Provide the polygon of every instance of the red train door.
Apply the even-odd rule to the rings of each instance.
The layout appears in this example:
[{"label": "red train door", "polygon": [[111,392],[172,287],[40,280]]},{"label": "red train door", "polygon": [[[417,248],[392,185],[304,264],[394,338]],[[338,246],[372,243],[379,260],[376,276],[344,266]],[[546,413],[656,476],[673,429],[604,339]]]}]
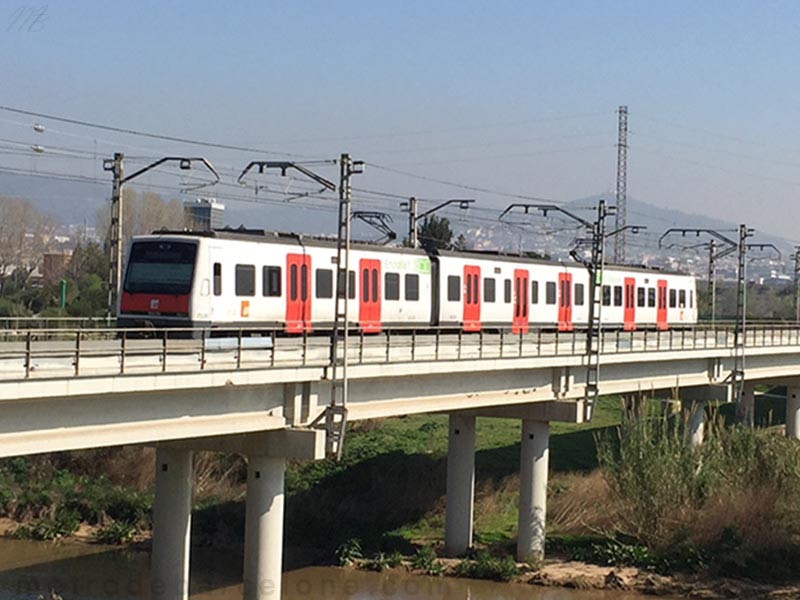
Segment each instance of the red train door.
[{"label": "red train door", "polygon": [[513,290],[514,310],[514,314],[512,322],[512,333],[527,333],[529,329],[528,302],[528,296],[529,274],[527,270],[519,269],[515,269],[514,274],[514,286]]},{"label": "red train door", "polygon": [[464,293],[463,316],[463,326],[464,330],[469,332],[480,331],[481,327],[480,316],[481,303],[480,298],[480,267],[476,266],[464,266]]},{"label": "red train door", "polygon": [[559,273],[559,281],[558,326],[558,331],[573,331],[572,314],[572,273]]},{"label": "red train door", "polygon": [[360,281],[361,289],[359,307],[359,321],[362,331],[366,333],[377,333],[381,331],[381,265],[379,260],[369,259],[361,259],[359,263]]},{"label": "red train door", "polygon": [[665,330],[668,328],[667,319],[667,281],[660,278],[657,282],[657,327],[661,330]]},{"label": "red train door", "polygon": [[635,278],[624,278],[624,330],[629,331],[636,329],[635,316],[635,303],[636,299],[635,294]]},{"label": "red train door", "polygon": [[286,333],[302,333],[306,331],[311,331],[311,299],[310,288],[311,266],[311,257],[307,255],[295,254],[287,254],[286,269],[286,289],[287,293],[286,312]]}]

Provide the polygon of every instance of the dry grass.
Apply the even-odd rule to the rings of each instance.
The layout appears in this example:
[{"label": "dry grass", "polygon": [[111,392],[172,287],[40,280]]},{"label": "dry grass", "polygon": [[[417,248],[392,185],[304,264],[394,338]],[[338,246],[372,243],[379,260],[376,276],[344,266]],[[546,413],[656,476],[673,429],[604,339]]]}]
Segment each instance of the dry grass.
[{"label": "dry grass", "polygon": [[596,470],[588,474],[571,473],[557,476],[551,479],[548,502],[548,530],[566,534],[583,534],[613,531],[620,518],[620,506],[613,498],[610,486],[600,470]]}]

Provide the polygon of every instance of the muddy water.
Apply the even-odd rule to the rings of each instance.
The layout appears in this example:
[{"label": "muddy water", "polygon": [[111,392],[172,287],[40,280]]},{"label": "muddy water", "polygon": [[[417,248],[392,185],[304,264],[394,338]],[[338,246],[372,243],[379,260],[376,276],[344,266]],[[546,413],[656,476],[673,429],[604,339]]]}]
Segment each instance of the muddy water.
[{"label": "muddy water", "polygon": [[[149,556],[148,552],[71,543],[55,544],[0,539],[0,600],[35,600],[41,593],[48,597],[52,588],[67,600],[131,600],[149,597]],[[640,600],[642,596],[612,592],[580,591],[447,578],[429,578],[396,573],[380,574],[345,570],[327,567],[310,567],[290,571],[283,576],[284,600],[334,599],[339,600],[601,600]],[[241,557],[197,548],[193,553],[191,591],[193,600],[238,600],[242,599],[241,578]]]}]

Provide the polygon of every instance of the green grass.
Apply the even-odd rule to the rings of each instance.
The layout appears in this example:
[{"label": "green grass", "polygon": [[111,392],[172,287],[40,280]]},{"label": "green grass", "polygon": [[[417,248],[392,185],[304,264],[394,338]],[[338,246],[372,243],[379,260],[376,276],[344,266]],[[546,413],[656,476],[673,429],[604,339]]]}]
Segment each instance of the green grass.
[{"label": "green grass", "polygon": [[[359,538],[367,551],[413,550],[413,544],[438,542],[443,538],[444,515],[442,498],[445,492],[448,419],[446,415],[411,415],[404,417],[355,424],[348,434],[343,460],[338,463],[327,461],[293,466],[287,474],[287,491],[291,497],[287,510],[288,531],[296,531],[297,541],[338,545],[353,537]],[[476,515],[476,541],[494,546],[509,546],[517,533],[517,492],[509,483],[519,471],[521,423],[518,419],[477,418],[476,423],[476,490],[492,498],[491,510]],[[620,403],[618,397],[602,398],[592,422],[584,425],[551,423],[551,472],[590,471],[598,466],[594,437],[597,432],[620,423]]]}]

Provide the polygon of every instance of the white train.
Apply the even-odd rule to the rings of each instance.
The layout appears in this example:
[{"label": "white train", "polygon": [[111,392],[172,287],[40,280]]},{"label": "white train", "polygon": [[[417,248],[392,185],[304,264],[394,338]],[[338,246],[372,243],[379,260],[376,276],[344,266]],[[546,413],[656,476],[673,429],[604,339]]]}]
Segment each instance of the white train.
[{"label": "white train", "polygon": [[[335,311],[336,243],[290,234],[215,232],[207,234],[168,233],[136,237],[131,244],[117,312],[119,327],[187,327],[280,329],[290,335],[331,328]],[[504,328],[516,333],[539,327],[570,331],[588,321],[588,273],[584,266],[486,253],[452,252],[429,253],[423,250],[354,244],[350,253],[348,320],[365,333],[376,333],[386,329],[440,327],[473,332],[488,328]],[[629,330],[640,328],[664,329],[690,325],[697,321],[695,280],[690,276],[635,267],[606,266],[601,291],[601,318],[607,327]]]}]

